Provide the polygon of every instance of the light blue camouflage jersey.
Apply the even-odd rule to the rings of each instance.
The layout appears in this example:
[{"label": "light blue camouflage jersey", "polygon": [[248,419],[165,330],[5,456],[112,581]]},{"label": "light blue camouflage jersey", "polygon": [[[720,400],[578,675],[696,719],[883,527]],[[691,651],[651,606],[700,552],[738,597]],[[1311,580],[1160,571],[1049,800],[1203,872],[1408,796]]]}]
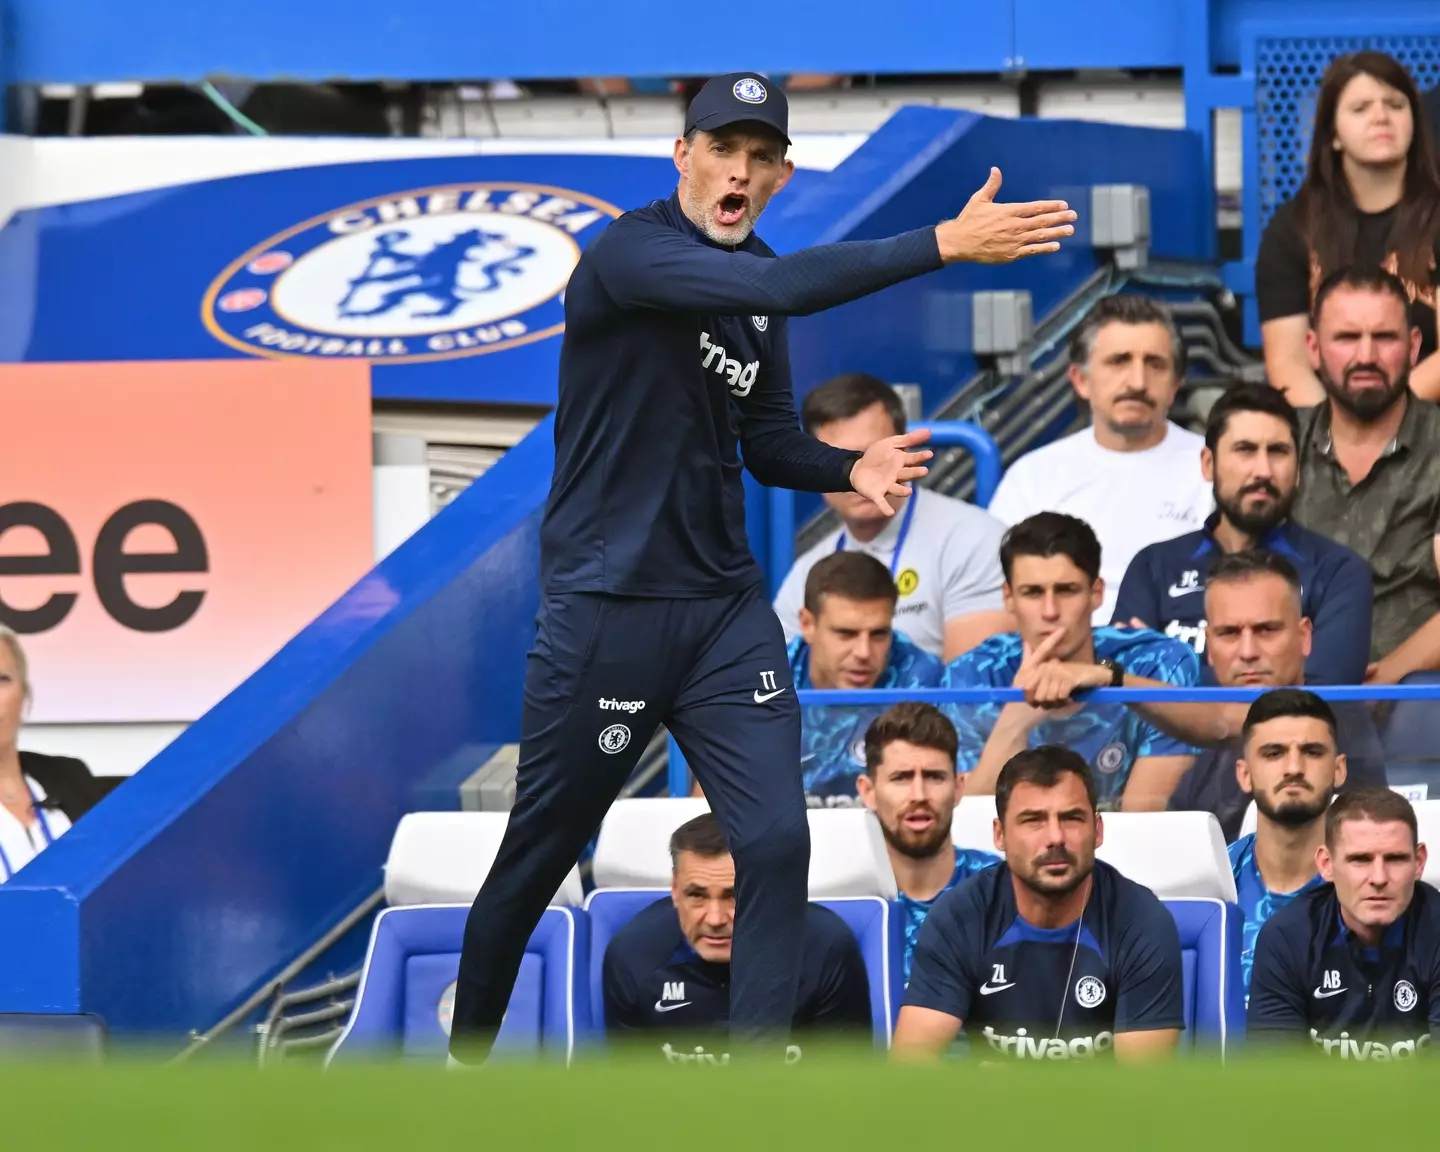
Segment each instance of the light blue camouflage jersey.
[{"label": "light blue camouflage jersey", "polygon": [[[1159,730],[1123,703],[1086,704],[1074,715],[1042,721],[1029,735],[1028,745],[1061,744],[1082,755],[1092,769],[1100,809],[1117,809],[1134,763],[1143,757],[1195,755],[1196,750]],[[1096,659],[1114,659],[1132,674],[1178,686],[1194,686],[1199,680],[1199,660],[1191,646],[1149,630],[1106,627],[1094,629],[1093,636]],[[948,665],[941,686],[951,688],[1010,687],[1022,660],[1022,643],[1018,632],[992,636]],[[948,704],[943,709],[955,725],[959,739],[958,768],[962,773],[975,769],[1003,704]]]},{"label": "light blue camouflage jersey", "polygon": [[971,876],[999,862],[1002,858],[989,852],[955,847],[956,866],[951,878],[942,890],[929,900],[922,901],[910,898],[902,892],[898,897],[904,937],[903,970],[904,979],[907,985],[910,977],[912,958],[921,927],[932,906],[943,895]]},{"label": "light blue camouflage jersey", "polygon": [[[811,806],[843,806],[856,803],[856,780],[865,769],[864,737],[871,722],[886,710],[878,707],[832,706],[813,705],[802,707],[802,772],[807,799]],[[945,667],[940,661],[901,634],[894,633],[887,665],[874,686],[878,688],[932,688],[938,686]],[[793,682],[797,690],[813,688],[809,673],[809,647],[799,636],[787,647]]]},{"label": "light blue camouflage jersey", "polygon": [[1288,893],[1275,893],[1268,889],[1258,869],[1254,854],[1255,833],[1250,833],[1228,846],[1228,852],[1237,891],[1237,901],[1243,917],[1241,963],[1246,1003],[1248,1002],[1255,947],[1260,930],[1268,919],[1299,896],[1322,883],[1319,873],[1300,888]]}]

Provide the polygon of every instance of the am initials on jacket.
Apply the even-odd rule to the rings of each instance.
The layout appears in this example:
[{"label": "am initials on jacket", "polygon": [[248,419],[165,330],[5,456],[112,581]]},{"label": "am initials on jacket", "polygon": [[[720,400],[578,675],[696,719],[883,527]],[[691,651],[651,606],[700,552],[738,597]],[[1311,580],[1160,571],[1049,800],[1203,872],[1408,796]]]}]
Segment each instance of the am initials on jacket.
[{"label": "am initials on jacket", "polygon": [[727,377],[733,395],[743,398],[747,396],[753,385],[758,373],[759,362],[755,361],[742,365],[738,360],[728,357],[723,346],[712,343],[708,333],[702,331],[700,344],[701,350],[705,354],[701,366]]},{"label": "am initials on jacket", "polygon": [[685,1000],[685,987],[684,982],[664,982],[660,1001],[665,1002],[681,1001]]}]

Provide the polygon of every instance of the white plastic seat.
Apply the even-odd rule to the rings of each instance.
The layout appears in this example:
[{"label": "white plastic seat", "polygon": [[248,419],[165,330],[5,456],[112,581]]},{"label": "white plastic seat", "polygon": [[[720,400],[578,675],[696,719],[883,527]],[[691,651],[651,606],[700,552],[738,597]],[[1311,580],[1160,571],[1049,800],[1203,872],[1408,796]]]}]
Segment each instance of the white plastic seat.
[{"label": "white plastic seat", "polygon": [[[427,904],[464,904],[472,902],[493,865],[510,816],[507,812],[418,812],[405,815],[398,824],[385,867],[385,891],[388,904],[396,906]],[[583,902],[584,894],[578,868],[573,866],[551,904],[578,908]]]},{"label": "white plastic seat", "polygon": [[[670,888],[672,866],[668,841],[677,826],[710,809],[702,798],[638,799],[617,800],[602,823],[593,861],[595,888]],[[874,815],[861,808],[809,809],[808,814],[811,837],[809,895],[813,899],[876,895],[892,899],[897,892],[883,837]]]},{"label": "white plastic seat", "polygon": [[952,825],[952,841],[958,847],[995,853],[993,825],[996,814],[995,796],[987,795],[963,796],[955,810]]},{"label": "white plastic seat", "polygon": [[1096,857],[1117,868],[1126,877],[1151,889],[1160,899],[1211,897],[1233,902],[1237,895],[1224,837],[1217,819],[1209,812],[1155,812],[1133,813],[1116,812],[1103,814],[1104,836]]}]

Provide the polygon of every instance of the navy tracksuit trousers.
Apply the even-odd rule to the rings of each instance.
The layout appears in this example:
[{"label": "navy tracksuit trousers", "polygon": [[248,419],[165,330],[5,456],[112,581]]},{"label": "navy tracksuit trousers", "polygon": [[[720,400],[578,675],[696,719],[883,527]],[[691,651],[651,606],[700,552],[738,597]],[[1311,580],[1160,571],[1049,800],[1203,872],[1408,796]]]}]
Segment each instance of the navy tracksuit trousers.
[{"label": "navy tracksuit trousers", "polygon": [[731,1035],[736,1044],[783,1048],[793,1016],[800,958],[799,932],[807,897],[809,838],[800,767],[800,716],[780,625],[758,584],[737,593],[706,599],[640,599],[593,593],[549,593],[542,598],[536,642],[527,659],[516,801],[499,854],[467,920],[453,1016],[451,1048],[458,1060],[482,1059],[500,1028],[530,933],[633,770],[656,728],[663,722],[679,744],[718,818],[735,862],[737,891],[731,982]]}]

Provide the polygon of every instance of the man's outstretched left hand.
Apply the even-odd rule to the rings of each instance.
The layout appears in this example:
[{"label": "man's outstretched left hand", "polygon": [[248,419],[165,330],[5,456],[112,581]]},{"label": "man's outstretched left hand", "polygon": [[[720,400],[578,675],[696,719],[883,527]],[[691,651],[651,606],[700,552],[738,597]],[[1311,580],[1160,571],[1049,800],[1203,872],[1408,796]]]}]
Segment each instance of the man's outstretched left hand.
[{"label": "man's outstretched left hand", "polygon": [[910,481],[923,477],[929,470],[923,464],[933,456],[932,450],[910,451],[916,446],[929,440],[929,429],[920,429],[876,441],[852,467],[850,478],[853,490],[871,501],[886,517],[893,516],[895,510],[889,498],[911,496]]}]

